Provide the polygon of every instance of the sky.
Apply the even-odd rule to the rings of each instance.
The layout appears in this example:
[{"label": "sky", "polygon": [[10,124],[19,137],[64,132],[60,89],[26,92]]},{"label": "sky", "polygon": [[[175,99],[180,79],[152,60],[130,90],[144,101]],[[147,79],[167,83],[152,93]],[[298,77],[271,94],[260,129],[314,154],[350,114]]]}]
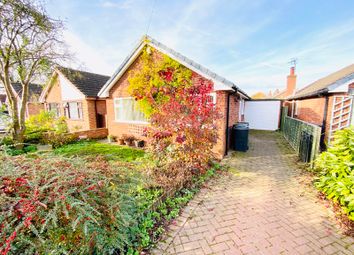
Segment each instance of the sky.
[{"label": "sky", "polygon": [[289,73],[290,60],[296,57],[297,88],[301,88],[322,77],[354,62],[354,1],[349,0],[199,0],[47,0],[46,6],[50,17],[63,19],[66,28],[63,34],[64,39],[75,58],[69,66],[101,74],[111,75],[133,49],[145,33],[157,40],[231,81],[251,95],[259,91],[267,93],[271,90],[284,89],[286,85],[286,77]]}]

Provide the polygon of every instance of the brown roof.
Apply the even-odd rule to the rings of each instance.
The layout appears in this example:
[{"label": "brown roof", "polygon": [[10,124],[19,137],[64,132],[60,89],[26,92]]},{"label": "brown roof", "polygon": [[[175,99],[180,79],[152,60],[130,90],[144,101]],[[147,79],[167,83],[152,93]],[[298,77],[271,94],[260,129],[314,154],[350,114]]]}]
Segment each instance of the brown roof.
[{"label": "brown roof", "polygon": [[293,96],[288,99],[294,99],[313,96],[313,95],[317,95],[323,92],[327,92],[328,91],[328,87],[337,81],[344,78],[349,75],[354,74],[354,64],[352,64],[339,70],[320,79],[297,91],[294,96]]}]

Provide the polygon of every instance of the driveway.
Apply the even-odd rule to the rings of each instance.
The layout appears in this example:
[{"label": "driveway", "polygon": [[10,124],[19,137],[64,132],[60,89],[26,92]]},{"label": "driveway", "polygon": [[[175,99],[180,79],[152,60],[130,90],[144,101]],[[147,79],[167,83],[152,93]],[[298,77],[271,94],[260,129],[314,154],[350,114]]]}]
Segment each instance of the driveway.
[{"label": "driveway", "polygon": [[188,205],[176,221],[172,224],[165,238],[152,253],[157,254],[299,254],[354,254],[354,239],[341,234],[341,232],[334,219],[333,213],[316,196],[316,192],[311,185],[306,185],[303,181],[303,176],[295,162],[296,157],[278,133],[262,132],[253,132],[250,137],[250,150],[246,153],[235,153],[222,162],[231,166],[230,171],[211,181]]}]

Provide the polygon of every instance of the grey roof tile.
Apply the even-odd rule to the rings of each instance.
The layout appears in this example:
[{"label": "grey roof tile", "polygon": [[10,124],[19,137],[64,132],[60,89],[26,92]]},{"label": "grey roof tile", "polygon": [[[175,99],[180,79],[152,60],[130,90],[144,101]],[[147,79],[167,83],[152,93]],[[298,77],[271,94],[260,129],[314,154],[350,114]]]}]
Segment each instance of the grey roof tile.
[{"label": "grey roof tile", "polygon": [[82,71],[71,69],[72,68],[59,67],[58,70],[75,86],[87,97],[96,97],[98,93],[100,90],[109,79],[110,77],[108,76]]},{"label": "grey roof tile", "polygon": [[[40,94],[42,93],[43,87],[42,85],[38,84],[30,83],[29,86],[29,95],[28,95],[30,100],[35,98],[39,98]],[[19,97],[22,97],[22,88],[23,88],[21,83],[19,82],[13,82],[12,85],[15,91]]]}]

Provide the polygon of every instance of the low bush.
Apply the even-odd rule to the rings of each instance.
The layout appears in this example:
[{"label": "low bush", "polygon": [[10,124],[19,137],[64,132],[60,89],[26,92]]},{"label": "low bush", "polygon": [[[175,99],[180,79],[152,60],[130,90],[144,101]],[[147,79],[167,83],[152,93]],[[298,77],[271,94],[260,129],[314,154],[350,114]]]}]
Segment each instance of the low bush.
[{"label": "low bush", "polygon": [[35,158],[27,158],[22,156],[14,157],[0,156],[0,241],[0,254],[112,254],[118,251],[123,251],[132,246],[131,230],[138,225],[137,214],[137,202],[134,195],[140,179],[136,171],[119,166],[113,166],[99,158],[92,162],[86,162],[79,158],[71,159],[59,157]]},{"label": "low bush", "polygon": [[15,156],[23,154],[37,151],[37,146],[33,145],[23,145],[25,146],[21,149],[16,149],[14,145],[3,145],[2,148],[3,150],[6,154],[11,156]]},{"label": "low bush", "polygon": [[50,136],[61,135],[67,133],[68,129],[67,125],[65,121],[65,117],[56,117],[54,112],[46,111],[42,111],[36,115],[30,116],[28,120],[26,120],[26,130],[25,134],[26,142],[44,143],[46,142],[45,137],[49,135]]},{"label": "low bush", "polygon": [[57,148],[61,147],[61,146],[73,143],[77,141],[78,140],[76,136],[74,134],[68,133],[49,132],[43,134],[42,141],[46,144],[50,144],[54,149]]},{"label": "low bush", "polygon": [[327,197],[335,202],[340,204],[343,210],[348,216],[350,220],[354,221],[354,128],[352,127],[347,129],[341,130],[335,133],[333,142],[326,152],[323,152],[316,161],[315,164],[316,169],[320,172],[320,176],[316,184],[317,188],[324,193]]}]

